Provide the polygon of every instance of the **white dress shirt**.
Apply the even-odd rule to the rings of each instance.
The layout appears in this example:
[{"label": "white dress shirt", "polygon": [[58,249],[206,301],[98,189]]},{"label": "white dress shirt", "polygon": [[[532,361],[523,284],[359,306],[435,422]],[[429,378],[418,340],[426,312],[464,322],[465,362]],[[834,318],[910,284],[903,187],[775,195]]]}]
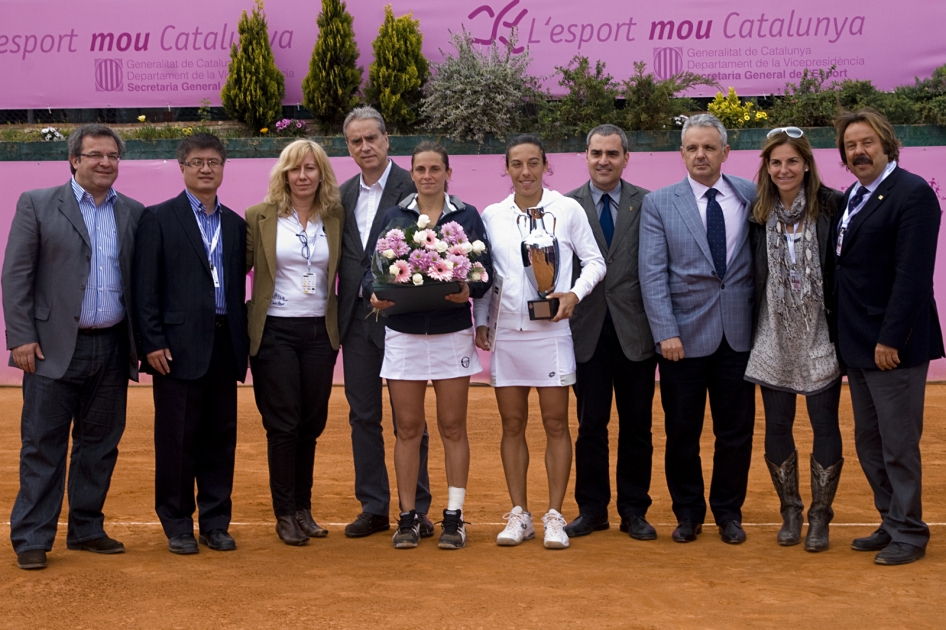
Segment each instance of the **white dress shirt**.
[{"label": "white dress shirt", "polygon": [[387,167],[379,180],[370,186],[366,185],[363,176],[359,175],[359,193],[355,209],[355,216],[363,248],[367,246],[367,242],[374,220],[379,208],[381,197],[392,167],[392,163],[389,158]]},{"label": "white dress shirt", "polygon": [[708,187],[694,180],[688,175],[688,180],[696,200],[704,230],[707,226],[706,212],[708,201],[705,193],[711,188],[715,188],[717,192],[716,199],[723,211],[726,230],[726,256],[727,264],[732,261],[740,232],[748,217],[748,207],[739,198],[734,190],[721,176],[713,186]]}]

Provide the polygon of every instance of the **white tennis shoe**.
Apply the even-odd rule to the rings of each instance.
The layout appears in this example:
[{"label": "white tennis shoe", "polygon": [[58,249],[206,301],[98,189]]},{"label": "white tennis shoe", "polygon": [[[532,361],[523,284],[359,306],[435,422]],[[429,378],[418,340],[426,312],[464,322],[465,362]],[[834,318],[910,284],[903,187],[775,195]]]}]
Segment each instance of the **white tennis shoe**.
[{"label": "white tennis shoe", "polygon": [[505,528],[497,537],[497,544],[500,546],[515,546],[520,544],[525,540],[532,540],[535,536],[535,532],[531,513],[523,511],[520,506],[515,506],[509,513],[505,514],[503,518],[507,521]]},{"label": "white tennis shoe", "polygon": [[564,529],[566,522],[563,516],[557,510],[551,509],[543,518],[545,530],[544,539],[544,546],[548,549],[563,549],[569,547],[569,538]]}]

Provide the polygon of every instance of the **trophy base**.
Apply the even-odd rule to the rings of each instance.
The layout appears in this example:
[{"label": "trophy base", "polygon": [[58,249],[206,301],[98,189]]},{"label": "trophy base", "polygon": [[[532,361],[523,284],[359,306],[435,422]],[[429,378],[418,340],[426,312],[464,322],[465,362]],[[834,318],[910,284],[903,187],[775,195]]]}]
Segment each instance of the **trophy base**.
[{"label": "trophy base", "polygon": [[551,298],[531,301],[528,302],[529,316],[530,320],[550,320],[556,316],[559,306],[559,298]]}]

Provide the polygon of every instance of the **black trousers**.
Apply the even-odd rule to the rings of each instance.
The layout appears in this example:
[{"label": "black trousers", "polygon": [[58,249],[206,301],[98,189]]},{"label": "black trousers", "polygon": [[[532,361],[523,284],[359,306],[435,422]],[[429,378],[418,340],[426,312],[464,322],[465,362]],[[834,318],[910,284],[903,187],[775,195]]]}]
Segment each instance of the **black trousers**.
[{"label": "black trousers", "polygon": [[710,356],[681,359],[677,363],[660,358],[660,386],[667,438],[665,463],[668,486],[672,499],[672,508],[677,519],[703,523],[706,509],[700,452],[700,439],[703,427],[707,392],[709,397],[715,443],[709,501],[717,525],[729,520],[742,521],[741,508],[745,500],[751,456],[755,409],[754,384],[743,380],[750,352],[738,352],[732,349],[724,337],[718,349]]},{"label": "black trousers", "polygon": [[[72,359],[64,375],[58,380],[34,374],[24,374],[19,478],[20,485],[11,516],[11,539],[15,553],[36,549],[52,550],[64,496],[67,456],[70,461],[68,476],[68,495],[69,507],[67,543],[77,543],[104,536],[104,516],[102,511],[118,454],[118,446],[125,426],[128,372],[128,338],[126,324],[121,324],[110,329],[88,333],[79,331]],[[72,451],[69,455],[70,428],[72,436]]]},{"label": "black trousers", "polygon": [[855,422],[855,442],[858,458],[873,492],[875,505],[882,518],[882,526],[891,536],[893,541],[926,548],[930,535],[929,528],[922,518],[922,477],[921,456],[919,444],[922,436],[926,380],[929,361],[917,366],[890,370],[848,368],[848,375]]},{"label": "black trousers", "polygon": [[[822,467],[830,467],[842,458],[842,442],[839,426],[839,403],[841,388],[841,378],[837,382],[821,392],[804,397],[814,438],[813,443],[813,453],[815,458]],[[765,456],[773,463],[780,466],[796,449],[793,433],[793,427],[796,411],[797,394],[774,389],[760,385],[765,415]]]},{"label": "black trousers", "polygon": [[[363,512],[383,516],[389,515],[390,492],[389,481],[385,460],[385,452],[382,425],[383,412],[382,381],[380,374],[384,356],[384,349],[375,344],[371,336],[371,326],[378,325],[368,321],[358,311],[351,320],[342,348],[345,392],[350,408],[349,416],[355,473],[355,496],[361,504]],[[417,513],[426,513],[430,510],[431,500],[427,462],[429,437],[426,428],[420,444],[420,464],[415,503]],[[396,419],[392,416],[396,435]]]},{"label": "black trousers", "polygon": [[623,352],[611,317],[606,317],[593,356],[586,362],[577,364],[577,380],[573,387],[576,398],[579,426],[575,449],[576,478],[575,497],[580,513],[596,517],[607,516],[611,496],[609,456],[609,423],[614,399],[618,410],[618,433],[616,473],[617,507],[622,519],[634,515],[643,517],[652,503],[649,493],[653,455],[652,432],[652,406],[655,389],[656,356],[642,361],[630,361]]},{"label": "black trousers", "polygon": [[273,509],[276,516],[288,516],[300,509],[311,509],[311,495],[316,444],[326,425],[329,399],[332,392],[333,371],[338,352],[332,348],[326,329],[324,317],[283,318],[268,316],[257,355],[251,358],[255,398],[267,436],[268,458]]},{"label": "black trousers", "polygon": [[[191,380],[155,375],[153,390],[155,409],[155,473],[156,511],[168,538],[193,532],[193,512],[199,507],[199,525],[201,533],[217,529],[228,529],[231,517],[231,498],[237,430],[237,410],[236,365],[229,328],[225,319],[218,318],[210,364],[207,373],[200,378]],[[196,504],[194,496],[195,481],[197,488]]]}]

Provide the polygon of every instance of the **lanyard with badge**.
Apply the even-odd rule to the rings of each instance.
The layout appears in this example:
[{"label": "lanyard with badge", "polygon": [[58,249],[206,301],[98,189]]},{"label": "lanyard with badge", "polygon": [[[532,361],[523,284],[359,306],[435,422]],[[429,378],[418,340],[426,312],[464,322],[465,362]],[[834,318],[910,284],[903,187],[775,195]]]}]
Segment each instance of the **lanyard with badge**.
[{"label": "lanyard with badge", "polygon": [[786,226],[784,232],[787,242],[787,248],[791,261],[792,267],[789,272],[790,285],[793,292],[800,292],[802,288],[801,275],[795,266],[797,263],[796,243],[802,240],[805,235],[806,225],[806,221],[795,224],[793,233],[789,233]]},{"label": "lanyard with badge", "polygon": [[[296,235],[302,244],[301,256],[306,260],[307,270],[302,277],[302,293],[308,295],[313,295],[317,293],[317,278],[311,269],[311,254],[316,242],[310,244],[307,233],[304,229]],[[318,226],[316,226],[316,231],[313,238],[316,238],[318,234]]]},{"label": "lanyard with badge", "polygon": [[218,272],[213,262],[213,253],[218,245],[221,229],[221,222],[218,222],[212,241],[208,241],[203,225],[202,220],[197,221],[203,242],[207,251],[208,261],[212,276],[213,282],[215,288],[220,288]]}]

